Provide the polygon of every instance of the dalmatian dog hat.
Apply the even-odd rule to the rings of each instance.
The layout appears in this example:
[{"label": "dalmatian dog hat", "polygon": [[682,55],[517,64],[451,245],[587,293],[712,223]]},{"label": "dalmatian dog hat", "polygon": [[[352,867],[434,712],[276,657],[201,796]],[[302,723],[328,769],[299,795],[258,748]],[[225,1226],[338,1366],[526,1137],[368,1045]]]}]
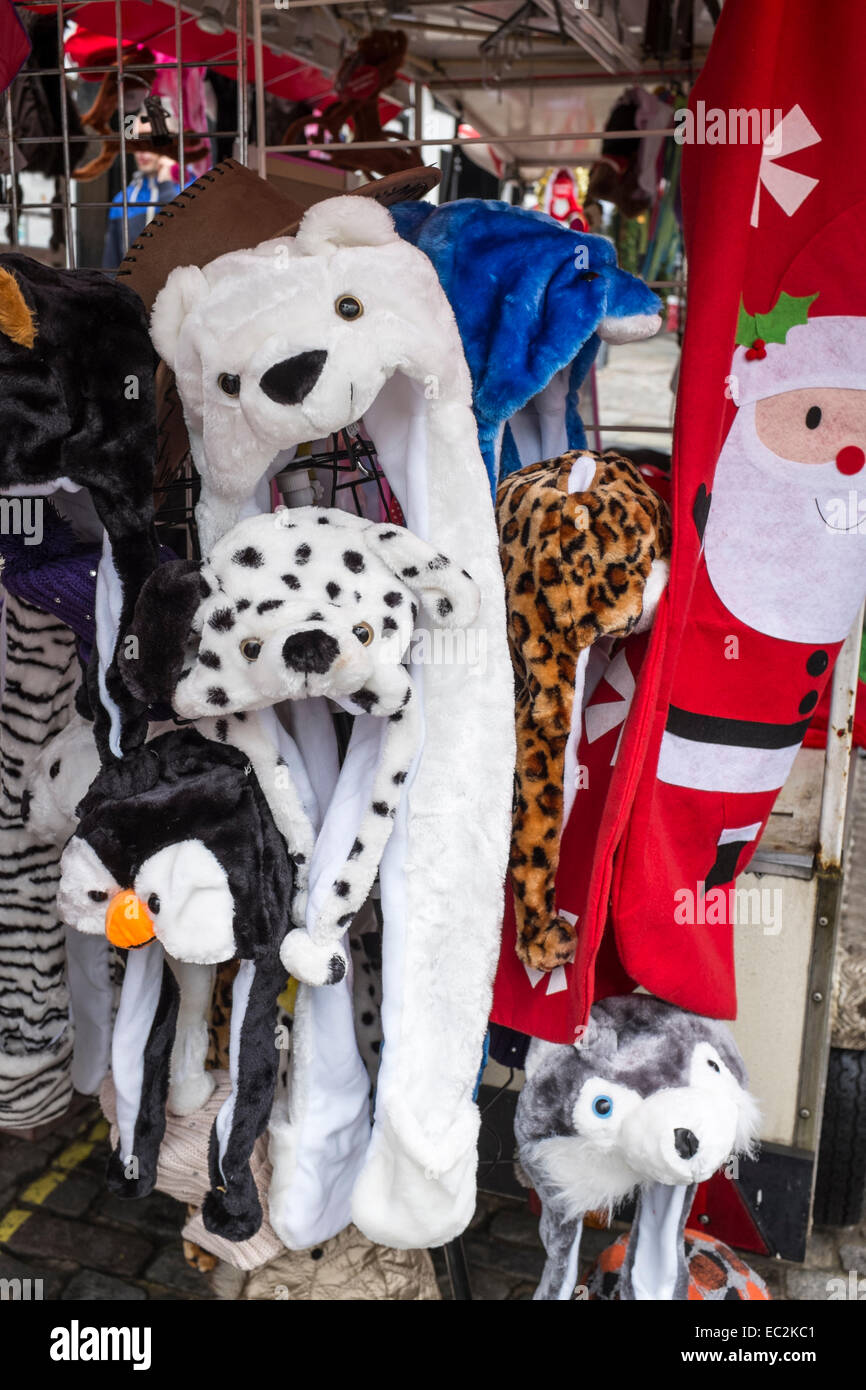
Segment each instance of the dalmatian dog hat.
[{"label": "dalmatian dog hat", "polygon": [[[154,304],[151,336],[175,378],[202,490],[197,516],[206,555],[235,522],[269,509],[268,480],[296,447],[362,420],[410,532],[471,574],[482,598],[476,625],[484,637],[484,663],[411,661],[410,672],[422,717],[423,745],[407,776],[379,870],[389,982],[383,1009],[384,1046],[372,1136],[367,1122],[367,1077],[356,1056],[348,980],[298,998],[291,1115],[272,1140],[284,1242],[302,1247],[326,1238],[353,1219],[370,1238],[398,1248],[439,1244],[464,1230],[474,1209],[479,1115],[473,1100],[497,957],[508,846],[514,755],[513,684],[506,639],[503,588],[491,499],[471,406],[471,383],[454,317],[428,257],[399,237],[388,212],[372,200],[339,197],[322,201],[304,215],[297,233],[171,272]],[[339,773],[333,729],[325,700],[296,701],[291,747],[281,721],[264,711],[276,747],[307,776],[318,846],[331,840],[328,811]],[[362,782],[371,725],[359,715],[346,758]],[[422,609],[417,622],[429,631],[429,617]]]},{"label": "dalmatian dog hat", "polygon": [[[368,724],[363,787],[351,762],[345,764],[329,814],[344,846],[336,861],[315,851],[308,867],[303,824],[288,832],[297,868],[312,885],[310,900],[295,907],[306,923],[285,938],[280,955],[289,974],[310,985],[334,984],[345,976],[348,956],[341,944],[349,923],[367,899],[393,826],[402,790],[422,743],[418,693],[402,661],[409,648],[421,603],[434,624],[445,629],[467,628],[476,616],[481,596],[469,574],[400,526],[373,523],[339,509],[284,508],[239,523],[216,546],[199,571],[189,630],[173,649],[166,641],[163,619],[166,603],[179,613],[190,590],[190,566],[180,561],[159,570],[139,596],[133,627],[136,657],[123,659],[126,683],[143,700],[172,699],[176,713],[185,720],[215,719],[220,735],[227,738],[226,714],[242,715],[286,701],[328,698]],[[172,602],[172,580],[179,590]]]},{"label": "dalmatian dog hat", "polygon": [[518,1101],[514,1127],[520,1166],[542,1201],[541,1235],[548,1257],[535,1300],[569,1300],[575,1291],[583,1216],[590,1211],[612,1211],[635,1192],[639,1198],[619,1287],[621,1299],[682,1300],[689,1286],[682,1234],[698,1183],[710,1178],[732,1156],[752,1153],[758,1132],[758,1108],[748,1089],[743,1061],[724,1023],[690,1014],[653,997],[635,994],[604,1000],[593,1007],[585,1034],[572,1046],[533,1040],[527,1055],[526,1080]]},{"label": "dalmatian dog hat", "polygon": [[[296,868],[294,927],[281,944],[282,964],[296,978],[337,997],[336,1013],[350,1007],[345,1029],[329,1030],[320,1065],[330,1065],[343,1037],[349,1075],[338,1101],[350,1104],[359,1154],[369,1146],[366,1074],[350,1041],[351,1002],[340,987],[349,977],[344,939],[348,926],[367,899],[401,813],[404,789],[423,747],[422,714],[416,680],[401,662],[416,639],[435,637],[420,625],[423,612],[436,629],[462,634],[477,614],[481,596],[473,579],[445,555],[393,523],[374,523],[337,509],[283,508],[239,523],[217,545],[200,568],[181,562],[161,567],[141,593],[131,633],[137,657],[124,659],[124,677],[141,700],[171,699],[177,715],[212,725],[217,738],[236,745],[249,738],[258,711],[284,701],[292,711],[328,699],[355,715],[354,736],[317,833],[310,821],[302,779],[292,800],[286,797],[298,764],[279,757],[256,768],[265,794],[284,810],[281,826]],[[288,1165],[280,1143],[287,1126],[278,1115],[271,1128],[275,1174],[270,1203],[270,1222],[290,1234],[280,1192],[293,1207],[298,1183],[284,1178]],[[185,616],[169,640],[163,619],[166,611]],[[346,1225],[346,1211],[336,1218],[327,1205],[317,1218]],[[294,1085],[290,1104],[297,1110],[305,1093]],[[385,922],[385,937],[394,930],[394,920]]]}]

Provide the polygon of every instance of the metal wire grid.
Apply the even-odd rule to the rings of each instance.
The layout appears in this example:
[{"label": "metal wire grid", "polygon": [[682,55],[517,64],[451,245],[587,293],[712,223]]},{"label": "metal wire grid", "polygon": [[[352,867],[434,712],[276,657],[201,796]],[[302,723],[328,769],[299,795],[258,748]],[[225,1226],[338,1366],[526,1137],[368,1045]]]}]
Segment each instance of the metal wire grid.
[{"label": "metal wire grid", "polygon": [[[179,167],[183,183],[187,138],[234,137],[237,141],[239,162],[246,163],[248,151],[248,74],[247,70],[248,0],[235,0],[235,40],[225,52],[209,59],[207,66],[234,66],[237,85],[237,126],[230,130],[184,130],[182,70],[203,65],[200,59],[183,59],[183,26],[197,17],[191,12],[184,13],[180,0],[174,0],[174,21],[170,29],[161,28],[136,43],[151,44],[168,31],[174,34],[176,57],[173,61],[122,66],[125,45],[128,40],[124,32],[122,0],[88,0],[88,2],[113,5],[116,55],[115,62],[106,66],[76,67],[63,61],[66,26],[83,6],[76,0],[57,0],[37,6],[42,13],[53,8],[56,14],[58,67],[25,67],[4,93],[9,173],[0,177],[3,193],[0,211],[10,213],[10,245],[19,247],[19,216],[24,211],[45,212],[45,203],[30,203],[18,197],[18,177],[22,171],[17,168],[16,146],[60,144],[63,157],[63,177],[58,180],[64,231],[65,267],[77,269],[78,259],[75,214],[79,202],[74,198],[72,147],[101,142],[102,136],[70,134],[68,118],[69,79],[85,73],[94,78],[116,70],[124,76],[157,70],[176,74]],[[13,121],[12,91],[15,83],[41,77],[59,78],[61,129],[60,135],[27,137],[17,134]],[[123,79],[118,81],[118,125],[117,140],[121,173],[123,250],[129,247],[129,211],[126,170],[128,133]],[[115,205],[110,202],[87,202],[86,208],[108,210]],[[159,203],[138,202],[135,210],[160,207]],[[12,0],[17,9],[33,8],[21,0]]]}]

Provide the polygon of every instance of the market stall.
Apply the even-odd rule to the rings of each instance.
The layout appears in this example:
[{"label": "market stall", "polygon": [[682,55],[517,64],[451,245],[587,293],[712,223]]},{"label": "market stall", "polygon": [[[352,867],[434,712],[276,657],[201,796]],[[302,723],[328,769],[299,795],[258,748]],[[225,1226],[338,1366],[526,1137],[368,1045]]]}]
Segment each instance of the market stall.
[{"label": "market stall", "polygon": [[[468,1300],[491,1279],[475,1267],[484,1201],[541,1217],[527,1288],[490,1297],[758,1302],[798,1296],[776,1271],[811,1260],[810,1234],[862,1220],[866,1163],[860,843],[863,813],[857,696],[866,579],[858,486],[866,455],[858,275],[864,223],[850,163],[866,142],[849,100],[866,34],[855,0],[818,19],[807,0],[432,3],[0,3],[0,544],[3,602],[0,732],[0,1191],[5,1139],[18,1164],[62,1133],[104,1148],[114,1207],[143,1211],[162,1194],[186,1205],[175,1243],[222,1299]],[[37,1256],[39,1221],[71,1162],[57,1145],[43,1176],[8,1188],[0,1247]],[[63,1238],[84,1248],[101,1196],[65,1223]],[[143,1262],[120,1297],[159,1298]]]}]

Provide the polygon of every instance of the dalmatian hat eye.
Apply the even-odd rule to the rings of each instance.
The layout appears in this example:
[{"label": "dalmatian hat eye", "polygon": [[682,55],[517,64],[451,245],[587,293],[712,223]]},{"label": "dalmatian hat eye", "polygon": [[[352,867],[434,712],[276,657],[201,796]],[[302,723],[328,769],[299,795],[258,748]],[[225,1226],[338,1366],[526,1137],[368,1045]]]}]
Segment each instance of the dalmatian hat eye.
[{"label": "dalmatian hat eye", "polygon": [[[479,605],[478,590],[468,573],[446,556],[400,527],[376,523],[336,509],[296,508],[242,521],[219,542],[198,575],[200,599],[187,624],[183,651],[176,655],[172,699],[176,712],[186,719],[262,708],[282,700],[326,696],[352,710],[388,716],[399,710],[405,688],[400,672],[422,607],[436,626],[455,627],[471,623]],[[166,661],[158,610],[148,617],[149,593],[144,593],[135,612],[140,629],[151,629],[153,645],[138,664]],[[155,598],[164,601],[166,582],[152,585]]]}]

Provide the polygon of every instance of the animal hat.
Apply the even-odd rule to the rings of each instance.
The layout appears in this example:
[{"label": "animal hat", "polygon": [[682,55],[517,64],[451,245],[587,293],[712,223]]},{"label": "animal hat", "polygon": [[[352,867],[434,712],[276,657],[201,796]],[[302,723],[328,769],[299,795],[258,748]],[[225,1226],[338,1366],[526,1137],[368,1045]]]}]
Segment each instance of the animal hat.
[{"label": "animal hat", "polygon": [[571,231],[550,217],[494,200],[465,199],[435,207],[426,202],[400,205],[392,210],[397,230],[431,259],[455,314],[473,384],[473,400],[482,451],[494,496],[499,479],[522,467],[567,449],[585,447],[586,440],[577,410],[577,393],[602,341],[618,343],[654,336],[661,324],[659,299],[640,279],[617,268],[615,250],[606,238]]},{"label": "animal hat", "polygon": [[[292,865],[247,755],[189,729],[167,732],[100,773],[80,807],[81,821],[62,856],[58,905],[66,923],[84,933],[106,936],[129,953],[112,1043],[112,1064],[120,1138],[109,1164],[108,1184],[119,1197],[142,1197],[153,1189],[165,1120],[173,1046],[184,992],[206,993],[213,964],[241,957],[233,992],[230,1067],[232,1091],[215,1120],[210,1147],[211,1189],[202,1208],[207,1228],[234,1241],[249,1238],[261,1224],[261,1207],[248,1164],[253,1145],[268,1123],[279,1057],[274,1042],[276,1000],[287,979],[278,951],[288,926],[294,885]],[[188,1071],[202,1067],[207,1035],[201,1020],[206,999],[196,999],[188,1041],[195,1054]],[[190,1109],[206,1100],[210,1087],[203,1082],[198,1095],[187,1085]]]},{"label": "animal hat", "polygon": [[0,257],[0,493],[43,497],[55,493],[59,502],[86,489],[106,536],[96,590],[97,658],[91,663],[88,686],[101,756],[118,755],[143,736],[142,710],[118,680],[115,661],[117,634],[128,624],[140,586],[156,564],[152,493],[156,440],[154,381],[155,360],[141,303],[134,293],[98,272],[57,270],[14,252]]},{"label": "animal hat", "polygon": [[619,1281],[619,1299],[685,1299],[688,1295],[688,1274],[683,1233],[697,1184],[709,1178],[733,1155],[750,1154],[757,1138],[758,1108],[748,1090],[744,1063],[725,1025],[680,1010],[655,998],[636,994],[604,1000],[593,1007],[587,1029],[573,1046],[533,1040],[526,1060],[526,1081],[518,1100],[514,1126],[520,1165],[542,1202],[540,1232],[548,1257],[535,1300],[569,1300],[576,1286],[582,1222],[586,1212],[603,1210],[608,1213],[637,1192],[638,1204]]},{"label": "animal hat", "polygon": [[561,836],[576,795],[573,780],[565,778],[580,736],[583,691],[589,647],[601,638],[621,638],[649,622],[666,578],[671,533],[666,505],[645,482],[636,466],[611,450],[601,456],[583,450],[535,464],[509,476],[499,487],[497,508],[502,566],[505,578],[509,638],[518,691],[516,708],[517,754],[510,866],[520,958],[529,968],[549,971],[573,959],[575,928],[556,910],[555,891]]},{"label": "animal hat", "polygon": [[[330,698],[354,715],[368,716],[380,749],[368,745],[364,795],[352,801],[336,794],[333,817],[345,842],[344,857],[330,882],[315,879],[305,926],[286,937],[280,954],[288,973],[310,985],[333,984],[345,976],[348,958],[341,943],[349,923],[368,897],[393,826],[402,790],[422,741],[418,691],[402,663],[413,636],[420,602],[436,627],[466,628],[476,616],[481,596],[469,575],[400,526],[373,523],[339,509],[284,508],[240,523],[218,543],[194,580],[188,563],[179,561],[156,572],[140,594],[133,627],[135,658],[124,658],[124,678],[141,700],[171,700],[178,715],[187,720],[244,713],[286,701]],[[186,616],[190,626],[177,628],[174,645],[165,639],[165,608]],[[354,777],[349,763],[337,787]],[[302,835],[290,836],[300,849]],[[309,871],[302,856],[304,882]]]},{"label": "animal hat", "polygon": [[[197,516],[206,552],[240,516],[267,509],[267,478],[296,446],[363,420],[410,531],[471,573],[482,595],[477,627],[484,635],[484,662],[412,662],[423,715],[424,747],[409,772],[380,869],[390,995],[384,1006],[384,1046],[372,1142],[367,1133],[366,1075],[355,1059],[348,981],[300,1001],[295,1023],[308,1040],[295,1051],[291,1116],[270,1148],[278,1166],[283,1153],[295,1210],[280,1230],[287,1243],[310,1244],[354,1218],[371,1239],[398,1246],[441,1243],[465,1228],[474,1208],[478,1114],[473,1095],[488,1013],[498,943],[510,814],[513,744],[513,679],[507,653],[502,585],[491,502],[471,408],[471,384],[454,319],[429,259],[398,236],[386,210],[368,199],[335,198],[319,203],[304,216],[298,234],[173,271],[155,304],[152,325],[155,344],[176,377],[202,490]],[[336,780],[336,745],[325,701],[303,701],[305,726],[297,745],[321,811],[328,807]],[[347,759],[361,787],[367,742],[379,737],[374,716],[358,715]],[[330,882],[345,859],[345,845],[319,833],[314,871]],[[316,1066],[315,1058],[333,1057],[338,1033],[347,1068]],[[342,1118],[351,1108],[355,1117],[350,1138]],[[273,737],[284,743],[286,735],[272,720]]]}]

